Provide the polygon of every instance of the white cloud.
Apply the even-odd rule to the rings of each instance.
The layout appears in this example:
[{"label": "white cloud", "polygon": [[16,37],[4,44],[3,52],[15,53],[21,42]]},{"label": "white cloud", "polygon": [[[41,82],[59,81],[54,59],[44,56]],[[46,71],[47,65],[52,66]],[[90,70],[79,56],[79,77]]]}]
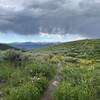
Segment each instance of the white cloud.
[{"label": "white cloud", "polygon": [[64,35],[59,34],[55,34],[43,33],[41,31],[40,36],[40,37],[47,41],[52,42],[63,42],[64,36]]}]

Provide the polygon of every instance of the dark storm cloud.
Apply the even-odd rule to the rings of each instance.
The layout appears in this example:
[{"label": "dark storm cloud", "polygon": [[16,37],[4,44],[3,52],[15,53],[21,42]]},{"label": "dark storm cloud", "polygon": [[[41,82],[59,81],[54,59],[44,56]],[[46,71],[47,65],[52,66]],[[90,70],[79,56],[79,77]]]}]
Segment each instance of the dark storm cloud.
[{"label": "dark storm cloud", "polygon": [[0,3],[0,31],[3,32],[13,32],[19,34],[38,34],[42,31],[43,32],[63,34],[67,33],[74,34],[79,34],[88,37],[100,37],[100,5],[100,1],[98,0],[57,0],[19,0],[21,1],[15,0],[1,0]]}]

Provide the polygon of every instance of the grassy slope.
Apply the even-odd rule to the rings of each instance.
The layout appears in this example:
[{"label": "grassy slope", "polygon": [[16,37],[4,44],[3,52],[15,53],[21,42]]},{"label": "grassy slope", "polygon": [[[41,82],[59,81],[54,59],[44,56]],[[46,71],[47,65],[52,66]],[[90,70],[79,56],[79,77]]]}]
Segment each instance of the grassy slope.
[{"label": "grassy slope", "polygon": [[59,60],[60,58],[60,60],[62,59],[66,61],[67,57],[69,59],[74,59],[72,58],[77,59],[87,59],[85,58],[89,59],[96,60],[94,59],[99,60],[100,58],[100,39],[93,39],[89,40],[82,40],[70,42],[60,44],[51,46],[47,48],[38,49],[33,51],[32,54],[35,55],[36,58],[40,59],[40,61],[43,60],[41,61],[46,60],[47,62],[47,60],[51,61],[51,59],[54,63],[54,59],[56,62],[57,58]]},{"label": "grassy slope", "polygon": [[0,50],[4,50],[11,49],[16,49],[12,47],[7,45],[8,44],[0,44]]},{"label": "grassy slope", "polygon": [[[6,80],[5,84],[7,84],[7,86],[2,87],[2,83],[1,86],[3,91],[5,94],[5,89],[7,89],[7,87],[11,86],[10,91],[8,88],[9,93],[7,95],[10,99],[6,99],[6,100],[10,100],[12,99],[10,98],[15,98],[16,96],[17,99],[16,91],[17,88],[17,93],[19,96],[20,99],[20,97],[25,98],[22,96],[26,94],[25,100],[27,96],[28,97],[30,98],[30,97],[35,95],[37,98],[39,94],[38,95],[37,91],[34,92],[34,91],[31,92],[32,88],[35,88],[30,86],[30,85],[34,86],[34,84],[39,87],[42,87],[40,83],[40,86],[38,84],[38,82],[33,82],[33,76],[35,76],[37,75],[37,78],[42,75],[41,72],[44,75],[48,75],[45,77],[48,78],[49,73],[51,68],[47,66],[49,65],[48,64],[46,65],[47,62],[49,62],[49,64],[56,62],[58,63],[60,61],[64,63],[64,68],[65,74],[63,71],[61,74],[62,80],[60,81],[67,83],[73,84],[73,80],[75,80],[75,87],[69,87],[66,83],[65,86],[63,89],[64,84],[60,83],[61,84],[58,88],[57,92],[61,92],[61,93],[57,93],[57,99],[54,98],[53,100],[61,100],[61,99],[62,98],[62,100],[69,100],[71,99],[63,99],[61,94],[65,95],[63,97],[65,97],[68,89],[68,94],[69,92],[71,96],[73,96],[72,94],[76,93],[73,100],[96,100],[97,100],[95,96],[94,99],[89,98],[91,99],[85,99],[82,97],[83,99],[75,99],[75,97],[76,96],[80,93],[82,92],[84,97],[84,92],[86,88],[83,87],[83,90],[81,88],[83,84],[83,86],[85,85],[88,87],[88,85],[91,86],[91,84],[94,84],[94,89],[92,90],[91,89],[92,87],[86,89],[89,91],[90,94],[90,90],[92,95],[96,94],[92,91],[97,91],[95,92],[99,93],[97,89],[95,90],[96,86],[98,86],[93,83],[94,82],[98,82],[96,83],[100,84],[100,73],[99,75],[100,68],[99,70],[100,60],[99,62],[95,62],[100,59],[100,39],[95,39],[97,40],[85,40],[70,42],[64,43],[57,45],[52,46],[47,48],[39,49],[31,53],[27,52],[33,57],[31,59],[37,62],[40,61],[44,61],[44,62],[37,64],[32,63],[32,64],[26,66],[24,70],[23,66],[22,69],[18,69],[17,71],[14,67],[14,71],[11,72],[11,71],[12,68],[8,66],[6,70],[4,66],[3,70],[1,67],[1,79],[5,79]],[[81,59],[83,55],[85,56],[89,56],[90,58],[89,60],[86,58]],[[64,77],[65,76],[68,76],[68,78],[72,78],[71,81],[71,82]],[[88,72],[88,69],[91,69],[94,68],[94,70]],[[11,75],[10,79],[9,80],[8,74],[10,73]],[[32,71],[32,76],[29,75],[30,71]],[[36,70],[40,70],[38,71],[40,72],[35,74]],[[43,79],[43,86],[47,86],[44,84],[45,82]],[[33,56],[37,53],[37,54],[40,53],[40,55]],[[80,86],[78,88],[77,83],[82,83],[78,85]],[[9,84],[8,80],[12,82],[10,83],[12,84]],[[37,95],[33,94],[30,93],[36,93],[37,93]],[[84,79],[83,78],[85,77],[84,81],[80,79]],[[88,98],[89,95],[87,93],[87,98]],[[0,48],[5,48],[1,46],[0,46]],[[91,57],[90,57],[92,54],[92,60]],[[42,88],[38,89],[40,91],[41,89]],[[8,67],[9,68],[11,69],[8,70]],[[93,81],[91,83],[91,79]],[[58,97],[60,95],[61,98]],[[33,100],[37,100],[39,99],[35,99]],[[8,46],[7,50],[9,48]],[[68,75],[72,76],[70,77]],[[40,79],[42,79],[41,76]],[[86,81],[86,84],[84,82]],[[67,89],[66,86],[67,87],[69,88]],[[64,93],[65,90],[65,94],[62,93]],[[47,54],[46,56],[44,55]],[[66,65],[68,64],[69,66]],[[89,80],[89,83],[87,83],[88,82]],[[26,69],[27,67],[27,71]],[[4,73],[3,71],[4,69]],[[45,74],[44,73],[45,70]],[[98,74],[98,78],[97,76]],[[2,81],[4,82],[4,80]],[[17,87],[16,86],[17,83]],[[98,100],[100,100],[99,98]],[[76,62],[77,61],[79,62]],[[14,73],[15,72],[17,73]],[[70,73],[67,73],[68,72]],[[88,77],[90,78],[87,78]],[[99,79],[96,79],[97,78]],[[20,83],[21,82],[23,83]],[[34,83],[31,83],[32,82]],[[42,92],[43,94],[43,91]]]},{"label": "grassy slope", "polygon": [[90,50],[99,49],[100,47],[100,39],[95,39],[87,40],[89,39],[85,40],[82,40],[70,42],[63,43],[56,45],[51,46],[47,48],[44,48],[36,50],[36,52],[41,52],[50,51],[63,50],[67,49],[67,50],[75,48],[81,50],[86,50],[84,49],[88,50],[92,49]]},{"label": "grassy slope", "polygon": [[53,99],[51,100],[100,100],[100,94],[97,93],[100,93],[100,89],[97,88],[100,86],[100,52],[100,39],[96,39],[94,40],[85,40],[77,41],[66,43],[61,44],[54,47],[53,48],[51,51],[56,51],[56,55],[58,56],[60,54],[59,58],[61,58],[61,56],[63,56],[63,60],[61,61],[64,61],[64,68],[62,72],[61,73],[61,80],[59,85],[55,91],[53,95]]},{"label": "grassy slope", "polygon": [[100,87],[100,39],[92,39],[90,40],[83,40],[70,42],[64,43],[57,45],[52,46],[47,48],[40,49],[34,52],[38,54],[37,55],[36,57],[43,55],[45,57],[41,59],[44,60],[50,63],[54,63],[59,64],[57,63],[61,62],[63,66],[63,70],[60,75],[60,82],[52,97],[54,98],[51,100],[100,100],[100,88],[97,87]]}]

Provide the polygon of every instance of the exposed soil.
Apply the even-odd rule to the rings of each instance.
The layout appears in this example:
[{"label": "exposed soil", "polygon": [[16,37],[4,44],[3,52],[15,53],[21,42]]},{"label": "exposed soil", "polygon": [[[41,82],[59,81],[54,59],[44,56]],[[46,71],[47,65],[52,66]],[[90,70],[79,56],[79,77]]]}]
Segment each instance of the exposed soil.
[{"label": "exposed soil", "polygon": [[55,75],[51,81],[50,81],[47,89],[44,93],[43,98],[42,96],[41,100],[51,100],[53,91],[54,91],[57,86],[58,86],[60,78],[59,79],[59,75],[62,70],[62,64],[60,63],[58,63],[57,70]]}]

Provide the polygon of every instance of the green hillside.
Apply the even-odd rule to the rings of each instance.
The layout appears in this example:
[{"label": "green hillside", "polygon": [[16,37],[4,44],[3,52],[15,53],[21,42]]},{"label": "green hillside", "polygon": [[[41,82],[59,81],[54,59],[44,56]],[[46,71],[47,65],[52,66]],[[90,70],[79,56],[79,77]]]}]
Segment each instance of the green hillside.
[{"label": "green hillside", "polygon": [[95,49],[99,49],[100,47],[100,39],[89,39],[91,40],[87,39],[86,40],[82,40],[70,42],[63,43],[56,45],[51,46],[47,48],[43,48],[35,51],[41,51],[39,52],[43,51],[46,52],[44,51],[48,51],[51,50],[49,51],[63,50],[67,49],[68,50],[73,49],[77,48],[76,49],[80,50],[84,50],[87,49],[85,50]]},{"label": "green hillside", "polygon": [[4,50],[11,49],[15,49],[13,47],[9,46],[6,44],[0,44],[0,50]]},{"label": "green hillside", "polygon": [[100,100],[100,79],[100,39],[93,39],[91,40],[84,40],[69,42],[56,45],[46,48],[41,49],[34,51],[33,50],[34,57],[36,60],[40,62],[41,61],[50,63],[55,64],[60,64],[58,63],[62,64],[60,65],[63,69],[63,71],[61,71],[59,75],[60,79],[59,84],[53,93],[52,100]]},{"label": "green hillside", "polygon": [[40,55],[48,54],[49,55],[50,54],[57,55],[61,54],[65,56],[66,54],[66,56],[70,55],[68,56],[73,56],[80,57],[78,56],[82,57],[86,57],[85,56],[89,58],[90,57],[94,59],[94,56],[96,58],[100,58],[100,39],[89,39],[91,40],[88,39],[86,40],[82,40],[70,42],[63,43],[56,45],[51,46],[47,48],[44,48],[36,50],[33,51],[34,54],[42,54]]},{"label": "green hillside", "polygon": [[[31,51],[11,50],[4,50],[4,52],[0,51],[0,100],[2,99],[7,100],[100,100],[100,39],[94,39],[90,40],[83,40],[64,43],[59,44],[57,45],[53,45],[47,48],[44,48]],[[4,44],[3,47],[1,46],[3,49],[5,46]],[[54,82],[54,87],[53,85]]]}]

